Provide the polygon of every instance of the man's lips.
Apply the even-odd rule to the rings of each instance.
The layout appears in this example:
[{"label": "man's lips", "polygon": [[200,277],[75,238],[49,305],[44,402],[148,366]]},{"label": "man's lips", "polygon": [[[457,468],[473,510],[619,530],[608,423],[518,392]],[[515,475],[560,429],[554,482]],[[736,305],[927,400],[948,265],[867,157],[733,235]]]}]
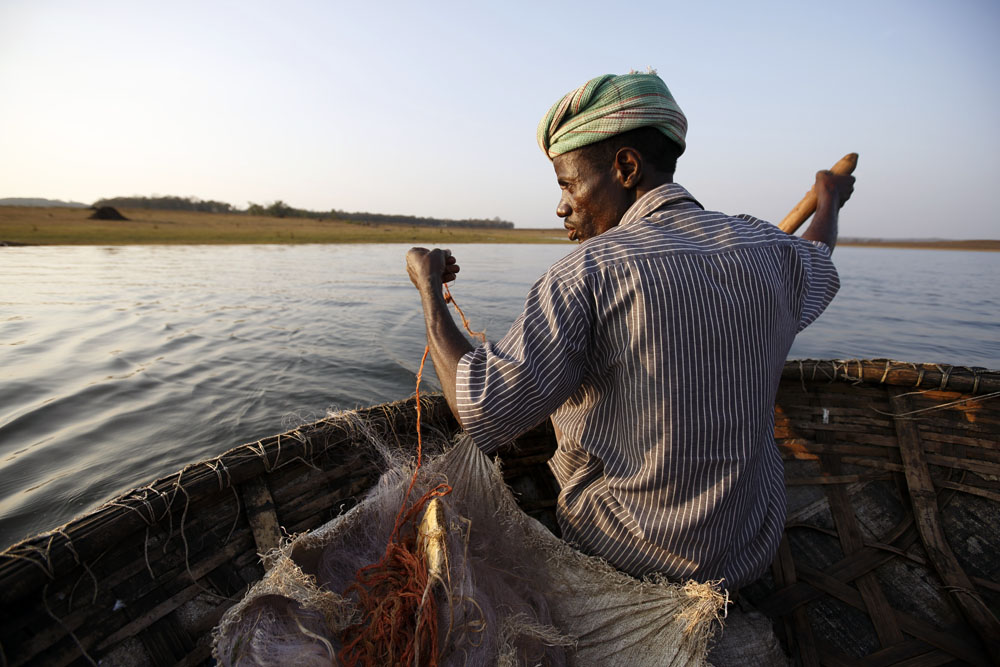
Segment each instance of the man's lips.
[{"label": "man's lips", "polygon": [[577,239],[577,230],[573,227],[565,223],[564,226],[568,232],[568,238],[572,241]]}]

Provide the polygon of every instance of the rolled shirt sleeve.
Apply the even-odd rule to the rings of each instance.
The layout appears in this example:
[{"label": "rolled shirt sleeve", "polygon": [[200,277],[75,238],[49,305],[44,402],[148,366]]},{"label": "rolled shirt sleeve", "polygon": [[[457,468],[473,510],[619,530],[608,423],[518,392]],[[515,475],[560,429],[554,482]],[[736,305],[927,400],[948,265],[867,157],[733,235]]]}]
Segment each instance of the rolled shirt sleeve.
[{"label": "rolled shirt sleeve", "polygon": [[540,423],[557,409],[580,385],[585,374],[587,342],[592,321],[591,312],[580,281],[568,284],[549,273],[536,282],[527,297],[524,309],[507,334],[498,342],[481,345],[461,358],[457,373],[457,396],[459,415],[465,429],[483,451],[489,453]]},{"label": "rolled shirt sleeve", "polygon": [[831,302],[839,290],[840,284],[839,275],[832,261],[830,248],[825,243],[797,238],[797,250],[803,265],[805,275],[803,289],[800,318],[797,331],[800,332],[815,320]]}]

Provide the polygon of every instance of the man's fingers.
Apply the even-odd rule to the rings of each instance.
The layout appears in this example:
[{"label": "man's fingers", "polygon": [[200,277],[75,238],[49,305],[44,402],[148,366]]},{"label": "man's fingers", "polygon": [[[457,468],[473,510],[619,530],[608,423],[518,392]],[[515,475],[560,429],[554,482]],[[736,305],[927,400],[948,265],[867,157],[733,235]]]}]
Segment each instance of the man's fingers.
[{"label": "man's fingers", "polygon": [[417,286],[434,277],[440,276],[441,282],[451,282],[455,280],[460,268],[450,250],[437,248],[433,249],[428,249],[420,247],[415,247],[408,250],[406,258],[407,270],[413,283]]}]

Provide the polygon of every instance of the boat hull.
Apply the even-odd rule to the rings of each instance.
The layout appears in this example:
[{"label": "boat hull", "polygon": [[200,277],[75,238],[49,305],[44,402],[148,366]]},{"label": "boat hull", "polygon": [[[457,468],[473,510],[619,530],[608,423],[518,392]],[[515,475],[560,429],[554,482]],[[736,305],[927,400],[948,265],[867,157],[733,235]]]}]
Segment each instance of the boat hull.
[{"label": "boat hull", "polygon": [[[996,617],[1000,609],[1000,398],[1000,372],[875,360],[788,362],[776,403],[776,441],[785,460],[789,510],[785,539],[771,572],[740,594],[773,618],[786,647],[804,664],[993,663],[997,655]],[[275,547],[283,536],[314,529],[353,506],[378,477],[383,464],[375,440],[406,451],[415,447],[415,401],[411,399],[332,417],[234,449],[125,494],[57,530],[25,540],[0,554],[0,664],[165,664],[211,664],[211,630],[221,616],[264,572],[259,555]],[[554,515],[557,488],[546,464],[556,445],[547,423],[520,438],[515,447],[501,453],[505,478],[524,510],[558,533]],[[434,396],[422,400],[424,429],[447,437],[458,429],[442,398]]]}]

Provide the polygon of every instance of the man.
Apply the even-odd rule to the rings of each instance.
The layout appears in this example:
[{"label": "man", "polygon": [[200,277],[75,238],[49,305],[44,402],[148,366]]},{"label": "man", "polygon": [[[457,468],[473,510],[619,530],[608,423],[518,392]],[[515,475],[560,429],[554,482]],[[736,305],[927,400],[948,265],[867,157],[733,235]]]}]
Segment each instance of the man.
[{"label": "man", "polygon": [[781,369],[795,334],[820,315],[840,286],[829,256],[836,240],[838,211],[853,191],[853,178],[819,172],[815,187],[819,203],[815,218],[801,240],[750,216],[731,217],[707,210],[673,179],[675,161],[685,148],[686,120],[664,83],[654,73],[594,78],[556,103],[538,126],[538,142],[552,162],[562,194],[556,212],[579,247],[555,264],[531,289],[523,312],[502,340],[473,348],[456,327],[442,297],[442,283],[455,279],[460,267],[448,251],[413,248],[407,255],[407,271],[421,295],[432,359],[450,408],[480,448],[489,452],[551,416],[560,446],[549,464],[560,486],[557,513],[565,540],[637,577],[657,572],[674,579],[721,580],[732,589],[756,579],[770,563],[780,541],[785,515],[782,464],[773,439],[773,406]]}]

